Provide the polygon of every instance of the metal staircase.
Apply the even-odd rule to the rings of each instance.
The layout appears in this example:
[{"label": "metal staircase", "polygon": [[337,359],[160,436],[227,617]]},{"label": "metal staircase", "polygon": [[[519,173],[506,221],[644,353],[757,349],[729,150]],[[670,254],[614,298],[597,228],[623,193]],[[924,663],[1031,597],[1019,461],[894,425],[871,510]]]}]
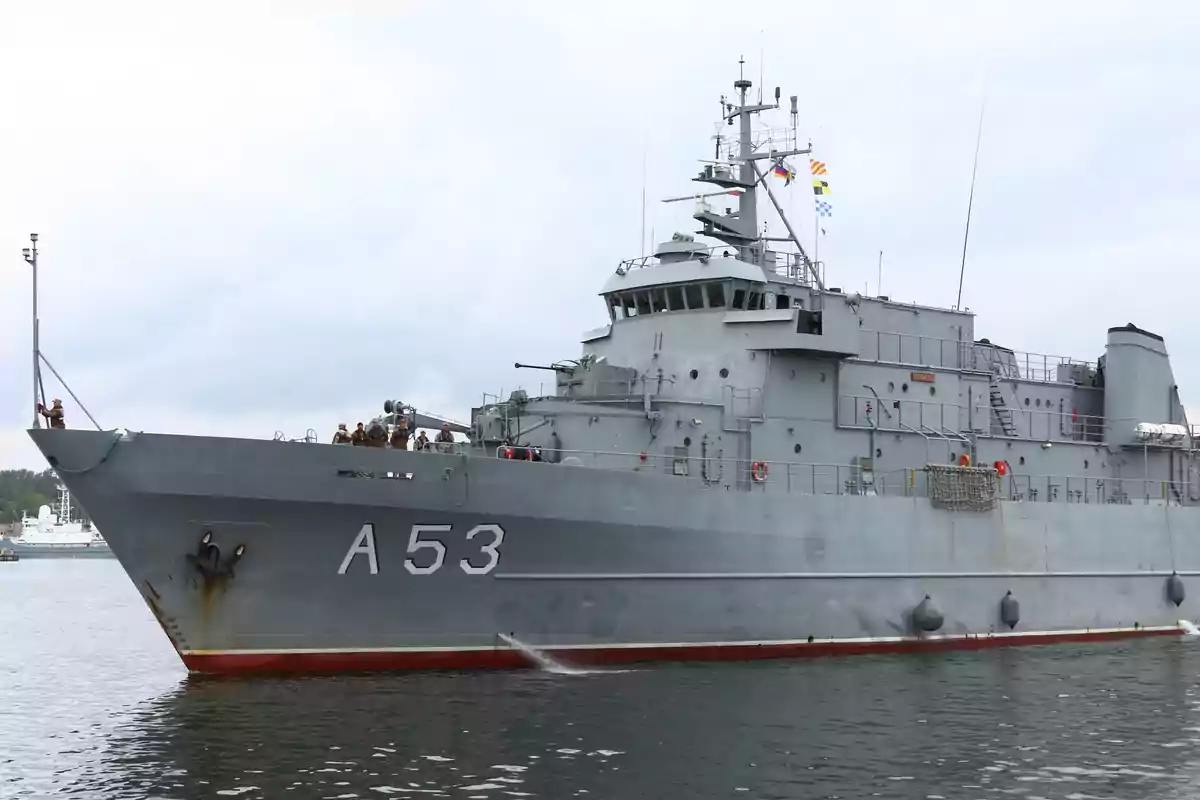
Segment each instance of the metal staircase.
[{"label": "metal staircase", "polygon": [[989,382],[990,396],[990,403],[1004,435],[1011,437],[1016,436],[1017,431],[1015,423],[1013,410],[1009,408],[1003,396],[999,375],[993,371]]}]

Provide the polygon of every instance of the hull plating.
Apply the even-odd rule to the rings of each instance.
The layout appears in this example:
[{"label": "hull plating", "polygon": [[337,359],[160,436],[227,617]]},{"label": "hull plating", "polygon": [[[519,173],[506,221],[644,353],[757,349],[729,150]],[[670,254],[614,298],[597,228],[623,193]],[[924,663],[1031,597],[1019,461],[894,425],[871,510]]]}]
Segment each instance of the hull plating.
[{"label": "hull plating", "polygon": [[[1200,540],[1193,508],[1007,502],[989,513],[952,513],[934,509],[922,498],[772,495],[710,489],[674,476],[326,445],[142,434],[113,448],[111,433],[41,430],[30,433],[90,513],[191,671],[204,672],[293,671],[518,666],[524,659],[497,637],[503,632],[575,664],[666,659],[751,658],[978,647],[1180,633],[1177,620],[1196,618],[1191,594],[1178,607],[1167,598],[1166,579],[1176,571],[1191,592],[1200,585]],[[927,594],[945,616],[937,635],[917,634],[911,612]],[[220,550],[206,577],[191,558],[206,535]],[[1012,630],[1000,619],[1000,601],[1009,590],[1020,603],[1020,620]],[[239,546],[245,550],[230,571],[223,569]],[[401,477],[348,477],[354,471]]]}]

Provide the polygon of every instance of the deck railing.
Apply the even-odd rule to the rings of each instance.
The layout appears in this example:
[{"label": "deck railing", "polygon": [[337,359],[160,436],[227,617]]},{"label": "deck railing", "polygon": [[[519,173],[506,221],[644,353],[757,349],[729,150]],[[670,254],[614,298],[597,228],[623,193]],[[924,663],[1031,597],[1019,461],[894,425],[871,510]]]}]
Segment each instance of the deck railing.
[{"label": "deck railing", "polygon": [[[703,485],[713,490],[781,493],[803,495],[833,495],[931,498],[930,472],[923,467],[868,471],[855,464],[813,463],[778,461],[752,461],[715,455],[710,457],[609,451],[567,450],[513,446],[484,449],[465,442],[430,443],[428,453],[491,457],[510,462],[514,469],[570,468],[575,467],[665,475]],[[1090,504],[1200,505],[1200,485],[1183,481],[1079,475],[1053,475],[1012,473],[997,477],[997,500],[1017,502],[1049,502]],[[374,477],[372,472],[343,471],[351,477]],[[930,464],[944,471],[956,468],[942,464]]]},{"label": "deck railing", "polygon": [[[811,284],[811,276],[803,256],[799,252],[767,249],[755,250],[755,263],[772,270],[777,277],[789,279],[794,283],[807,286]],[[687,261],[707,262],[714,258],[739,258],[737,248],[727,245],[716,245],[689,251]],[[663,263],[659,257],[653,254],[620,261],[617,270],[621,274],[634,270],[656,267]]]},{"label": "deck railing", "polygon": [[[1074,409],[1049,408],[1049,400],[1043,408],[1009,405],[999,411],[986,399],[977,399],[970,406],[925,399],[885,397],[879,399],[873,395],[846,394],[838,397],[838,424],[847,427],[872,428],[894,432],[918,432],[936,439],[961,439],[963,434],[1006,435],[1000,415],[1008,413],[1013,424],[1015,438],[1049,441],[1103,442],[1108,428],[1125,424],[1132,430],[1139,420],[1110,420],[1101,415],[1078,414]],[[1200,426],[1194,426],[1193,438],[1200,437]]]},{"label": "deck railing", "polygon": [[1003,378],[1048,383],[1069,383],[1065,376],[1060,379],[1060,368],[1069,366],[1094,369],[1094,363],[1064,356],[1018,351],[1001,350],[974,342],[886,331],[862,330],[860,334],[860,359],[915,366],[995,372]]},{"label": "deck railing", "polygon": [[[954,402],[942,402],[916,399],[878,398],[872,395],[847,394],[839,396],[838,423],[843,426],[870,428],[875,427],[880,430],[933,432],[936,438],[944,438],[949,431],[958,431],[967,427],[967,409]],[[955,438],[960,434],[949,434]]]},{"label": "deck railing", "polygon": [[[674,456],[666,454],[573,450],[534,449],[543,462],[530,462],[517,453],[515,468],[540,468],[546,466],[579,467],[671,475],[682,480],[693,480],[716,489],[776,492],[806,495],[875,495],[889,497],[929,497],[928,474],[924,468],[904,468],[872,472],[869,485],[864,480],[864,470],[859,465],[776,461],[753,461],[723,457]],[[1000,501],[1120,504],[1200,504],[1200,487],[1182,481],[1067,475],[1010,474],[998,477]],[[505,460],[505,447],[499,447],[493,455]],[[515,446],[514,451],[529,450]]]}]

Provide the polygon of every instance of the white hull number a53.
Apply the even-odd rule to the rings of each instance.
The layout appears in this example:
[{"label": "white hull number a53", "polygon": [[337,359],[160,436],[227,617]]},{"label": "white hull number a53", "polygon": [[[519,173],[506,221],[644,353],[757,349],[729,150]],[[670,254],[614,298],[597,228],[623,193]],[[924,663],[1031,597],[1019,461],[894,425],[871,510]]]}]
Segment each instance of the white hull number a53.
[{"label": "white hull number a53", "polygon": [[[446,540],[452,532],[452,525],[446,524],[431,525],[415,524],[410,529],[404,566],[411,575],[430,575],[443,568],[447,552]],[[459,559],[458,566],[467,575],[487,575],[497,566],[505,531],[498,524],[479,524],[467,531],[463,537],[468,546],[478,551]],[[373,523],[365,523],[338,568],[338,575],[344,575],[356,557],[361,554],[367,557],[370,575],[378,575],[379,567]]]}]

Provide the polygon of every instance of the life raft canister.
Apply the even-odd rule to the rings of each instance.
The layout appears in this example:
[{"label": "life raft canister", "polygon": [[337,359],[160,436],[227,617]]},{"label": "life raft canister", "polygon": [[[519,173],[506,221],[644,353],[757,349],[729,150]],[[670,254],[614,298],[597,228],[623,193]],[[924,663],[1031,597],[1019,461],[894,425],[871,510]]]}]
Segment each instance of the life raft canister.
[{"label": "life raft canister", "polygon": [[1002,460],[996,460],[993,465],[998,475],[1002,477],[1008,473],[1008,465],[1006,461]]},{"label": "life raft canister", "polygon": [[751,465],[752,478],[756,482],[763,482],[767,476],[768,470],[768,466],[765,462],[757,461]]},{"label": "life raft canister", "polygon": [[969,454],[964,453],[959,456],[958,462],[959,467],[970,467],[971,461]]}]

